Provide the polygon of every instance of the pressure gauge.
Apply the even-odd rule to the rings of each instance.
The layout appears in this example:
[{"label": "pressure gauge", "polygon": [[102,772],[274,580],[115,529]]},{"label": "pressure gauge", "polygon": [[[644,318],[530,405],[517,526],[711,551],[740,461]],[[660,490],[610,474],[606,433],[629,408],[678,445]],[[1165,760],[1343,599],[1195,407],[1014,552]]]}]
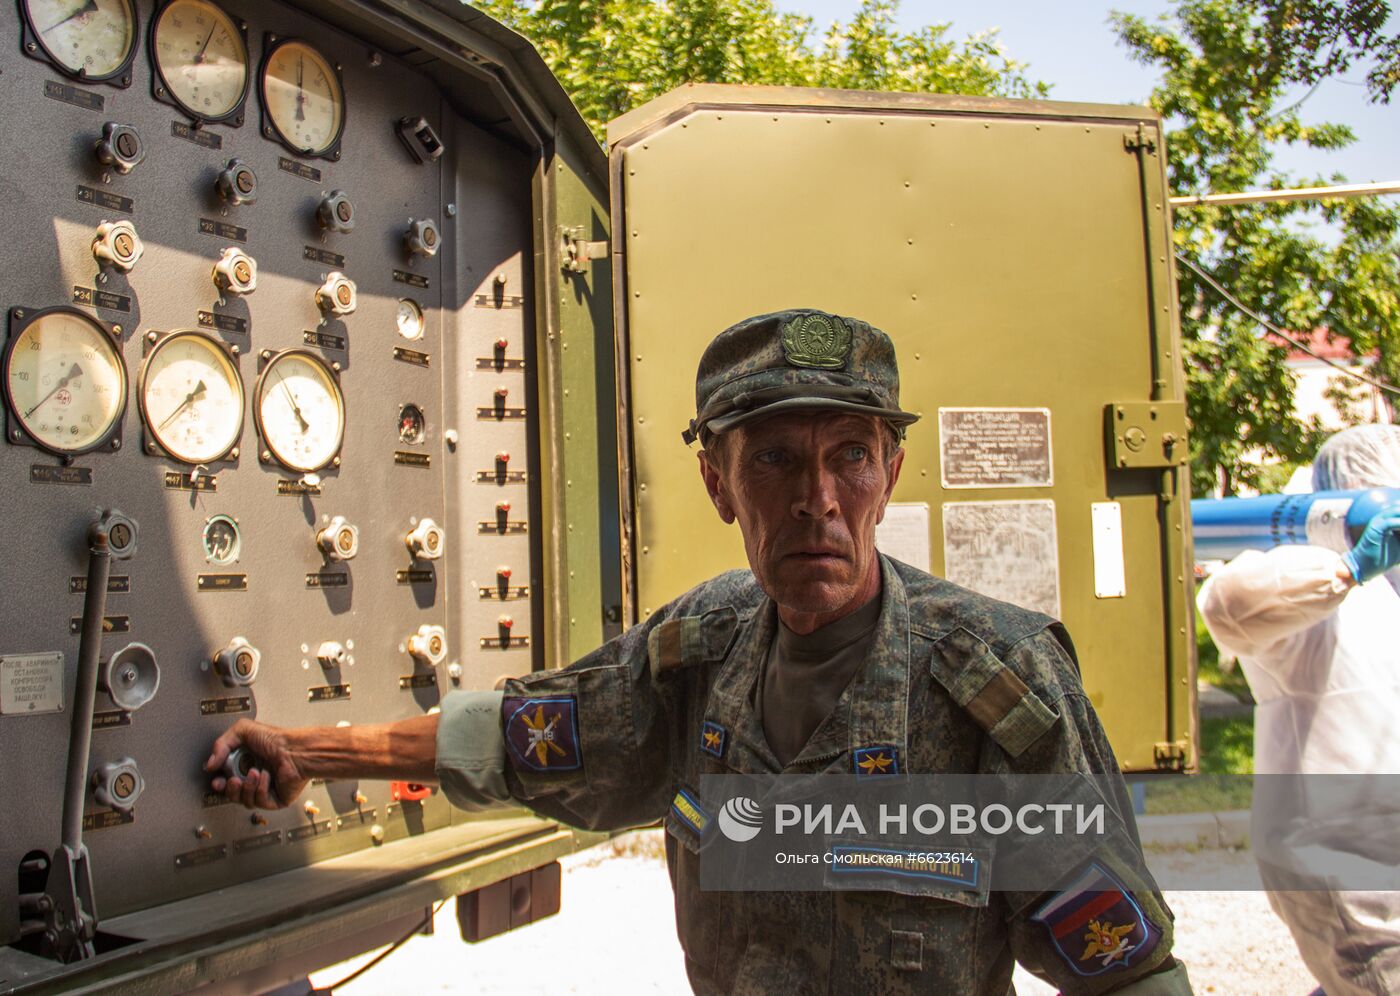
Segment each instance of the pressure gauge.
[{"label": "pressure gauge", "polygon": [[293,349],[278,354],[270,359],[259,378],[255,393],[254,410],[258,428],[270,456],[290,469],[306,472],[315,471],[337,459],[344,435],[345,421],[345,401],[336,377],[320,358],[308,351]]},{"label": "pressure gauge", "polygon": [[242,382],[232,357],[223,345],[202,332],[180,331],[158,341],[145,361],[137,391],[142,415],[151,442],[163,448],[171,457],[189,464],[207,463],[227,458],[237,445],[243,428],[244,394]]},{"label": "pressure gauge", "polygon": [[426,323],[424,313],[420,305],[412,299],[403,298],[398,300],[397,315],[397,329],[400,336],[408,340],[418,340],[423,338]]},{"label": "pressure gauge", "polygon": [[137,31],[137,18],[132,0],[20,0],[25,29],[24,50],[28,53],[45,57],[66,75],[86,82],[113,81],[116,85],[127,86],[130,82],[130,65],[134,54]]},{"label": "pressure gauge", "polygon": [[219,514],[207,520],[202,537],[203,551],[208,562],[217,566],[226,566],[238,561],[241,551],[241,533],[236,520],[227,515]]},{"label": "pressure gauge", "polygon": [[298,155],[339,159],[339,144],[345,117],[344,95],[337,69],[326,58],[304,41],[290,39],[272,44],[263,64],[260,84],[265,121],[269,137],[275,137]]},{"label": "pressure gauge", "polygon": [[240,124],[249,80],[249,58],[244,34],[234,19],[209,0],[171,0],[157,13],[151,32],[151,55],[158,79],[156,93],[158,97],[168,96],[180,109],[197,121],[220,121],[232,118]]},{"label": "pressure gauge", "polygon": [[17,308],[11,310],[11,336],[3,358],[3,382],[6,403],[19,430],[11,429],[11,441],[21,441],[21,430],[40,447],[63,456],[84,453],[105,445],[120,446],[115,435],[126,405],[127,377],[117,342],[102,324],[72,308],[59,307],[40,311]]}]

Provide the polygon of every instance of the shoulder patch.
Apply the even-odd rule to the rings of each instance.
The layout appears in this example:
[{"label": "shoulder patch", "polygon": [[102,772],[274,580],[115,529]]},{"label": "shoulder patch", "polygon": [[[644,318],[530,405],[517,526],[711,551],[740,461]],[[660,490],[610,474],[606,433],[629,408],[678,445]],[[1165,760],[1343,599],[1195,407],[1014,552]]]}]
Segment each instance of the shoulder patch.
[{"label": "shoulder patch", "polygon": [[959,628],[948,633],[934,644],[930,660],[931,674],[961,707],[1011,756],[1019,756],[1061,718],[1037,696],[1014,671],[998,658],[985,643],[967,630]]},{"label": "shoulder patch", "polygon": [[648,655],[653,678],[657,678],[669,671],[723,660],[738,629],[738,616],[734,608],[726,606],[698,616],[685,616],[666,620],[655,627],[647,637]]},{"label": "shoulder patch", "polygon": [[1156,948],[1162,934],[1119,880],[1098,864],[1092,863],[1071,883],[1042,906],[1031,918],[1045,926],[1054,949],[1076,974],[1087,977],[1104,974],[1116,970],[1130,970],[1148,958]]}]

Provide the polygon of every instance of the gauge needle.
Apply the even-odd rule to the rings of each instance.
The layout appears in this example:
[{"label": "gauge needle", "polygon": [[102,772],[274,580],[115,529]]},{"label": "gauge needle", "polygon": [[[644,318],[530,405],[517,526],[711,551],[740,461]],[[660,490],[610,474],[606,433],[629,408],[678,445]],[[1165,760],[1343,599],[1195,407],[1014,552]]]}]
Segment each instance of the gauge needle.
[{"label": "gauge needle", "polygon": [[167,425],[187,408],[206,393],[206,386],[201,379],[194,388],[184,399],[180,405],[167,416],[157,428],[157,431],[164,429]]},{"label": "gauge needle", "polygon": [[299,121],[305,121],[304,105],[306,100],[303,86],[304,64],[304,58],[299,58],[298,63],[296,80],[298,91],[296,100],[295,119]]},{"label": "gauge needle", "polygon": [[67,23],[80,17],[97,11],[97,5],[95,0],[87,0],[82,6],[46,29],[43,29],[40,33],[45,35],[59,27]]},{"label": "gauge needle", "polygon": [[73,380],[81,376],[83,372],[81,368],[77,363],[73,363],[68,372],[47,395],[33,406],[24,414],[24,418],[28,418],[44,404]]},{"label": "gauge needle", "polygon": [[194,59],[194,64],[203,64],[207,48],[217,27],[216,23],[210,30]]},{"label": "gauge needle", "polygon": [[303,416],[294,396],[284,379],[279,372],[279,381],[285,392],[292,407],[294,413],[301,426],[301,430],[304,434],[309,428],[309,424]]}]

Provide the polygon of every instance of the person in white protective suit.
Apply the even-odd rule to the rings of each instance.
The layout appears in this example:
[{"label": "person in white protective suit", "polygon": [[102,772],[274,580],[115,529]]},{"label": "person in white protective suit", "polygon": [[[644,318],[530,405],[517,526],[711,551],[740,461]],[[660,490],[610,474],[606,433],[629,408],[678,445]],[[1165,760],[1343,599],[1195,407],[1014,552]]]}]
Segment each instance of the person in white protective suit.
[{"label": "person in white protective suit", "polygon": [[[1273,910],[1288,925],[1304,961],[1327,995],[1400,993],[1400,892],[1362,892],[1328,888],[1327,879],[1310,876],[1307,869],[1327,867],[1332,857],[1351,859],[1380,873],[1364,881],[1391,884],[1400,856],[1395,845],[1396,814],[1390,802],[1400,770],[1400,569],[1400,505],[1389,505],[1374,515],[1354,549],[1341,553],[1315,546],[1281,546],[1267,552],[1245,551],[1211,576],[1197,598],[1206,625],[1222,653],[1238,657],[1257,703],[1255,714],[1255,771],[1262,775],[1349,775],[1346,779],[1294,780],[1306,786],[1299,794],[1341,783],[1366,801],[1345,816],[1319,816],[1317,807],[1285,836],[1298,843],[1275,865],[1278,850],[1260,849],[1260,837],[1269,832],[1258,785],[1279,783],[1277,779],[1257,782],[1254,820],[1261,875]],[[1313,464],[1314,491],[1400,487],[1400,425],[1364,425],[1344,430],[1326,441]]]}]

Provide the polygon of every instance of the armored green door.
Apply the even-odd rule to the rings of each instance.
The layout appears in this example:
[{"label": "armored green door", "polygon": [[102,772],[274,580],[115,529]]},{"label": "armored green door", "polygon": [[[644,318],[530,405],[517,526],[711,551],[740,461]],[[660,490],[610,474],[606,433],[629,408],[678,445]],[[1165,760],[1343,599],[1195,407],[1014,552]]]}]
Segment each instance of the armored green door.
[{"label": "armored green door", "polygon": [[1127,770],[1194,767],[1192,660],[1181,377],[1157,117],[1141,108],[806,90],[699,86],[683,88],[616,121],[610,129],[622,439],[628,440],[622,514],[632,569],[632,611],[639,619],[696,583],[745,561],[737,528],[722,525],[703,492],[695,456],[679,435],[694,411],[694,370],[705,344],[721,328],[752,314],[806,305],[866,319],[891,334],[901,361],[903,406],[924,416],[909,432],[903,471],[879,544],[889,553],[953,580],[1063,618],[1079,647],[1084,683]]}]

